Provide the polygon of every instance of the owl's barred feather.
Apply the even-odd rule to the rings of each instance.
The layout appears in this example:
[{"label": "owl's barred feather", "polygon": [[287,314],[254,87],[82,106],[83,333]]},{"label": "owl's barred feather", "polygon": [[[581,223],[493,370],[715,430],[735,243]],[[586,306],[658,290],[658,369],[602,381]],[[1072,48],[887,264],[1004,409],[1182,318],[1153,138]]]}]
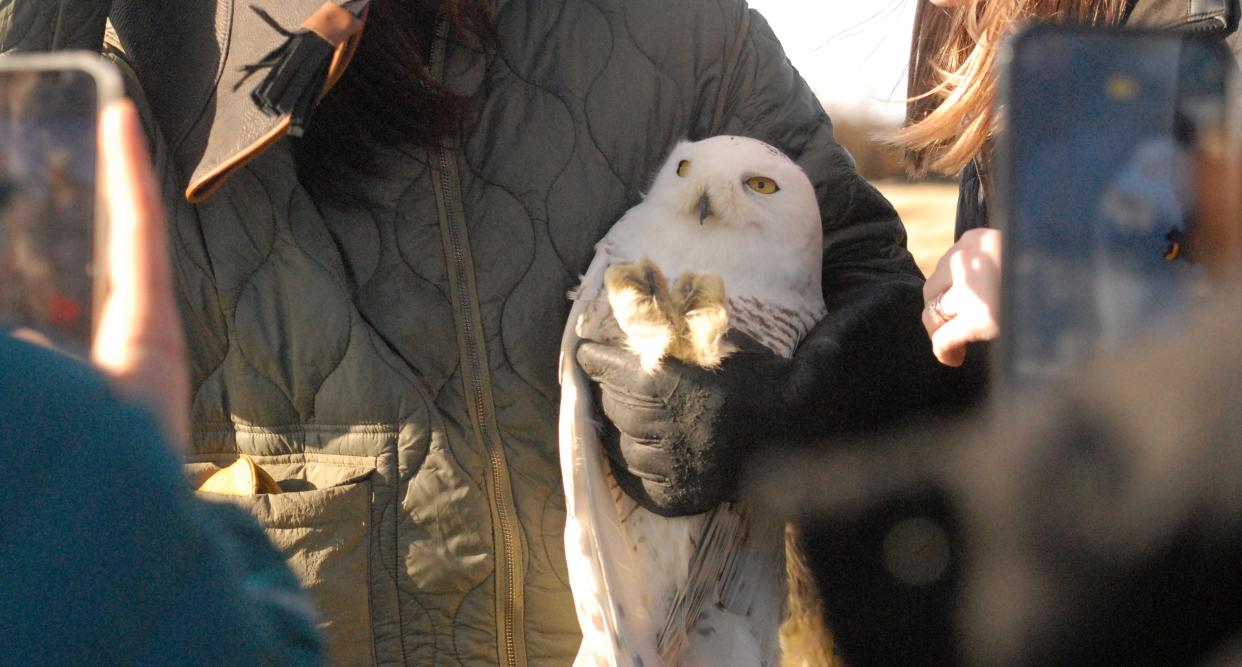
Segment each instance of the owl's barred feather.
[{"label": "owl's barred feather", "polygon": [[752,514],[747,502],[726,503],[700,516],[668,518],[649,513],[623,494],[612,478],[595,426],[590,383],[575,361],[575,350],[581,339],[625,343],[640,356],[643,368],[653,373],[665,357],[712,369],[732,351],[723,337],[731,325],[787,358],[825,310],[820,283],[822,236],[817,203],[810,182],[794,162],[764,143],[740,137],[718,137],[676,146],[643,201],[629,210],[597,245],[595,257],[578,287],[561,345],[561,462],[567,503],[566,554],[583,640],[576,665],[651,666],[665,665],[776,665],[781,657],[777,631],[786,613],[785,525]]}]

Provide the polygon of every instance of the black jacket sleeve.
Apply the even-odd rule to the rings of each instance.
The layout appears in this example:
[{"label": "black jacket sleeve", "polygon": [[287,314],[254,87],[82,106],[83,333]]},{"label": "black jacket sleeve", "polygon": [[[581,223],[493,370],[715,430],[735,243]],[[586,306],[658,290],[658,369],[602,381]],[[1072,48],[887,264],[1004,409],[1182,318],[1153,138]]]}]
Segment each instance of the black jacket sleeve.
[{"label": "black jacket sleeve", "polygon": [[799,380],[803,390],[814,397],[814,406],[799,423],[801,432],[814,433],[873,425],[940,399],[943,371],[935,361],[920,321],[922,276],[906,246],[905,230],[895,210],[883,196],[857,173],[853,159],[834,139],[832,123],[818,100],[787,59],[763,16],[748,10],[740,22],[735,61],[727,68],[716,134],[735,134],[755,137],[776,146],[795,159],[812,180],[819,200],[824,230],[823,283],[828,315],[812,330],[818,357]]}]

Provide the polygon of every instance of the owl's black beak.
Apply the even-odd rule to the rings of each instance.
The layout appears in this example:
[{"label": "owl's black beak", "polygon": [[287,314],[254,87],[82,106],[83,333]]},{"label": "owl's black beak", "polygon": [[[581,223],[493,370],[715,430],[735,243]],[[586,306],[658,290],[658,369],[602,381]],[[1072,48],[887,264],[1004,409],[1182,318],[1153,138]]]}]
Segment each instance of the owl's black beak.
[{"label": "owl's black beak", "polygon": [[707,194],[704,194],[699,201],[700,224],[702,225],[707,217],[713,214],[710,198]]}]

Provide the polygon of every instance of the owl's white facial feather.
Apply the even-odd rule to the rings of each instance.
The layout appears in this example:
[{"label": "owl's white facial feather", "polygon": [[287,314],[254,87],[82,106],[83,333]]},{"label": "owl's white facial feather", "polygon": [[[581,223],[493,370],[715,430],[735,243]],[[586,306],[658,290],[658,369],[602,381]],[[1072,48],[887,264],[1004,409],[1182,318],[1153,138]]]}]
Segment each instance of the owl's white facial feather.
[{"label": "owl's white facial feather", "polygon": [[[822,253],[822,231],[816,195],[805,173],[780,151],[760,141],[744,137],[719,136],[696,142],[680,142],[660,169],[645,199],[618,222],[609,235],[617,247],[648,256],[671,276],[684,271],[719,273],[725,277],[726,289],[731,295],[748,294],[772,299],[776,292],[795,292],[807,300],[823,303],[819,278]],[[747,184],[752,178],[774,183],[778,189],[766,195]],[[710,215],[703,217],[704,196],[710,203]],[[751,274],[760,282],[748,286],[745,281]]]},{"label": "owl's white facial feather", "polygon": [[[660,170],[646,199],[652,203],[667,206],[684,214],[683,220],[705,225],[749,226],[763,232],[798,237],[819,228],[818,209],[811,184],[799,167],[778,150],[758,140],[733,136],[719,136],[697,142],[681,142],[673,151]],[[779,189],[770,195],[758,192],[747,184],[751,178],[771,179]],[[712,216],[700,221],[700,200],[705,195],[710,199]]]}]

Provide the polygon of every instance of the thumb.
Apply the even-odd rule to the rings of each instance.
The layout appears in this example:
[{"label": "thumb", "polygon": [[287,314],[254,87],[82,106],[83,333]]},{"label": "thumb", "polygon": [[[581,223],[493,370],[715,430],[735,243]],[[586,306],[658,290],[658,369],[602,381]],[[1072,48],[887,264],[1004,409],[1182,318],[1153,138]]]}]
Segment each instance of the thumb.
[{"label": "thumb", "polygon": [[633,369],[638,369],[638,360],[637,356],[615,346],[589,341],[582,341],[579,345],[576,352],[576,358],[580,367],[593,380],[602,384],[614,384],[619,377],[627,376],[633,374]]},{"label": "thumb", "polygon": [[184,442],[188,432],[188,372],[185,362],[185,343],[172,290],[172,278],[164,210],[155,181],[144,136],[134,105],[126,99],[110,103],[101,114],[99,128],[100,172],[106,198],[109,229],[104,260],[107,289],[92,350],[92,360],[113,378],[121,392],[153,409],[175,442]]},{"label": "thumb", "polygon": [[967,343],[979,340],[981,336],[975,326],[967,318],[957,317],[947,321],[935,331],[931,338],[933,353],[940,363],[952,367],[959,367],[964,363]]},{"label": "thumb", "polygon": [[132,326],[101,328],[94,350],[96,361],[107,364],[117,360],[122,354],[130,336],[147,337],[160,332],[147,325],[161,323],[161,319],[173,305],[165,222],[150,163],[149,155],[135,108],[127,99],[107,105],[100,118],[100,171],[106,197],[109,229],[105,273],[109,285],[103,318],[124,319]]}]

